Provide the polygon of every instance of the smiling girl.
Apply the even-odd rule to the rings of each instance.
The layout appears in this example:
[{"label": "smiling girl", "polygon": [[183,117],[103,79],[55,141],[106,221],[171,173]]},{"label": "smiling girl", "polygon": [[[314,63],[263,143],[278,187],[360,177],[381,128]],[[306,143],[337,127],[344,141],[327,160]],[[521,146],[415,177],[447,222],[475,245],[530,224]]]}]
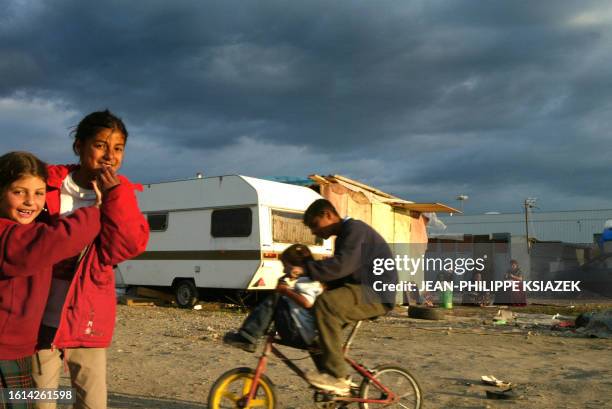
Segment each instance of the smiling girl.
[{"label": "smiling girl", "polygon": [[[35,385],[39,388],[58,388],[63,359],[67,362],[72,385],[76,390],[76,401],[74,408],[106,409],[107,405],[106,368],[106,349],[110,344],[114,328],[116,303],[114,265],[136,256],[145,250],[148,239],[148,225],[139,209],[134,190],[140,188],[116,173],[122,165],[128,133],[123,121],[110,112],[106,110],[92,113],[81,120],[74,132],[73,150],[79,157],[79,165],[57,165],[49,167],[49,178],[47,182],[47,204],[50,215],[67,215],[95,200],[92,184],[96,182],[108,188],[101,209],[101,230],[99,235],[79,257],[67,259],[54,266],[52,286],[39,336],[39,350],[33,363]],[[38,408],[54,408],[56,404],[37,404]]]},{"label": "smiling girl", "polygon": [[[48,224],[33,221],[43,212],[45,202],[47,173],[46,165],[29,152],[11,152],[0,157],[0,388],[32,387],[31,366],[31,357],[34,352],[38,331],[48,294],[53,264],[65,258],[78,254],[100,231],[100,193],[97,189],[91,207],[85,207],[65,218],[59,218]],[[28,402],[20,405],[13,403],[12,408],[29,407]]]}]

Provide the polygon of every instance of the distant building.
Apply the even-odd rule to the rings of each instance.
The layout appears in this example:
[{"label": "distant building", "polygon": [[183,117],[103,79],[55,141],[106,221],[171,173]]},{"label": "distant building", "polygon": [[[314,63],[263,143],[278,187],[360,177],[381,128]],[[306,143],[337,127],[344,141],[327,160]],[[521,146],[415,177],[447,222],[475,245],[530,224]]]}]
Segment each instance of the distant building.
[{"label": "distant building", "polygon": [[[530,212],[528,226],[530,238],[534,238],[540,241],[560,241],[568,243],[593,243],[603,231],[606,220],[612,219],[612,209],[604,209],[602,210],[582,210],[547,212]],[[526,227],[524,213],[490,213],[478,215],[464,215],[456,214],[452,216],[442,215],[438,217],[447,227],[443,234],[459,233],[476,235],[499,233],[509,233],[513,236],[525,236]]]}]

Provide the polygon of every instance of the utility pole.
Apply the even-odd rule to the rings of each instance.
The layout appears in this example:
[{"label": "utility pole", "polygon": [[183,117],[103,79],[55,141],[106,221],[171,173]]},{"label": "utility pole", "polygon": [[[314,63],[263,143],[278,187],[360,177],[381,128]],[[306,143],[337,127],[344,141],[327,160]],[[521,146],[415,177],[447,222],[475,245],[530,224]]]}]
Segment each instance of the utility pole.
[{"label": "utility pole", "polygon": [[530,251],[529,229],[528,223],[528,219],[529,209],[537,207],[535,205],[537,198],[527,198],[524,202],[525,222],[526,238],[527,248],[527,252],[529,255]]},{"label": "utility pole", "polygon": [[462,214],[463,214],[464,208],[464,202],[468,200],[469,198],[469,196],[464,194],[461,194],[456,197],[456,200],[460,202],[460,209]]}]

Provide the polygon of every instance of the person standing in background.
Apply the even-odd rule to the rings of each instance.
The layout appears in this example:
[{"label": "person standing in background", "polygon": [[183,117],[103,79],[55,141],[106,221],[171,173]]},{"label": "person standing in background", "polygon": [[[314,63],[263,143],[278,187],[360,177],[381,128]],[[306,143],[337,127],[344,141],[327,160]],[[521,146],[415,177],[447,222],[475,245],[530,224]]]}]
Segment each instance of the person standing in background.
[{"label": "person standing in background", "polygon": [[505,280],[515,281],[519,281],[519,291],[510,291],[509,303],[514,306],[526,306],[527,302],[526,295],[522,288],[522,284],[524,277],[517,260],[512,259],[510,263],[511,267],[504,276]]}]

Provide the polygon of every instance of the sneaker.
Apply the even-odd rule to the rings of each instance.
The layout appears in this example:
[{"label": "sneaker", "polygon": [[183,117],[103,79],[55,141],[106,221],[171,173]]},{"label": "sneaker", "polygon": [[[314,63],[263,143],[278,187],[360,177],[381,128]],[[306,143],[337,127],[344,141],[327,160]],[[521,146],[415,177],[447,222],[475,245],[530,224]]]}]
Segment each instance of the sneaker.
[{"label": "sneaker", "polygon": [[252,353],[256,351],[257,345],[251,342],[246,338],[239,333],[235,332],[229,332],[224,335],[223,340],[224,343],[241,349],[247,352],[251,352]]},{"label": "sneaker", "polygon": [[343,378],[337,378],[329,374],[313,371],[306,373],[306,378],[309,383],[317,388],[339,395],[346,395],[350,394],[350,387],[351,383],[350,380]]},{"label": "sneaker", "polygon": [[344,379],[345,383],[351,388],[358,388],[360,385],[352,380],[352,376],[348,375],[347,378]]}]

